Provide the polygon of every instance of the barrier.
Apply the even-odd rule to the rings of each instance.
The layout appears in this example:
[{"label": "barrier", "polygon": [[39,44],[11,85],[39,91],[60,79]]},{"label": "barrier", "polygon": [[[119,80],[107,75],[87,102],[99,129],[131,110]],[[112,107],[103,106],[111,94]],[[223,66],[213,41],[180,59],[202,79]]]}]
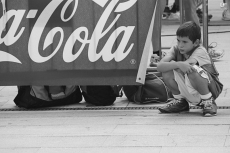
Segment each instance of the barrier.
[{"label": "barrier", "polygon": [[160,43],[160,30],[159,13],[160,0],[127,0],[125,1],[115,0],[19,0],[1,0],[0,13],[0,86],[15,85],[66,85],[70,84],[85,85],[130,85],[143,83],[145,79],[145,75],[150,54],[152,53],[151,44]]}]

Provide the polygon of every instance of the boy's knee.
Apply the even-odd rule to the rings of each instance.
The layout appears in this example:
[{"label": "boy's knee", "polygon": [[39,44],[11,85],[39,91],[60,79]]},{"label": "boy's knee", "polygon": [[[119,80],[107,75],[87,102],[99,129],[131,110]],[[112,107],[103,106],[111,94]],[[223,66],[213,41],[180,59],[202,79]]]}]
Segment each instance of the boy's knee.
[{"label": "boy's knee", "polygon": [[174,74],[173,71],[170,71],[162,73],[162,76],[165,81],[169,80],[174,78]]}]

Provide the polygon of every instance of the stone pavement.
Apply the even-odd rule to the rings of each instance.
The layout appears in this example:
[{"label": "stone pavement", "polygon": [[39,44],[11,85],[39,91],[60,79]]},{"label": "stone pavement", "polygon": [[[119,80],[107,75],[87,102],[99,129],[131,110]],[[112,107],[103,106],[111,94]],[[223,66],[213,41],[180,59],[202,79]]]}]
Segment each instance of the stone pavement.
[{"label": "stone pavement", "polygon": [[[22,111],[15,106],[13,100],[17,92],[17,87],[0,87],[0,153],[54,153],[58,152],[69,153],[77,152],[84,153],[120,152],[129,153],[143,153],[147,152],[160,153],[207,153],[230,153],[230,63],[230,40],[230,26],[209,26],[209,42],[218,42],[217,49],[225,49],[225,56],[221,59],[215,62],[217,68],[220,74],[220,79],[224,84],[224,89],[221,95],[216,101],[219,107],[218,114],[216,117],[206,118],[201,116],[201,109],[191,109],[189,113],[173,114],[161,114],[155,109],[149,109],[147,108],[159,106],[159,104],[145,105],[137,105],[128,102],[125,97],[117,99],[116,103],[112,106],[113,110],[110,110],[111,106],[106,110],[89,107],[83,102],[80,104],[67,106],[44,110]],[[168,47],[175,42],[175,36],[163,36],[166,35],[173,35],[179,24],[173,24],[171,25],[163,25],[162,34],[162,47]],[[214,15],[214,20],[220,20],[222,10],[219,7],[219,1],[213,0],[209,0],[209,5],[210,13]],[[79,111],[77,108],[83,108]]]}]

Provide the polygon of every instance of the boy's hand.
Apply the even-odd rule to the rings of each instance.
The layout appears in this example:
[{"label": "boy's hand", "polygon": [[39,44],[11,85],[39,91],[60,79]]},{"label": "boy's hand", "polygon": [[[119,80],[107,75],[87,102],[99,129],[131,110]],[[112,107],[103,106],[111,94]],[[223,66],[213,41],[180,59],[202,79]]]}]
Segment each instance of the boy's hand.
[{"label": "boy's hand", "polygon": [[195,71],[195,68],[193,66],[186,62],[178,62],[178,68],[185,74],[191,73]]}]

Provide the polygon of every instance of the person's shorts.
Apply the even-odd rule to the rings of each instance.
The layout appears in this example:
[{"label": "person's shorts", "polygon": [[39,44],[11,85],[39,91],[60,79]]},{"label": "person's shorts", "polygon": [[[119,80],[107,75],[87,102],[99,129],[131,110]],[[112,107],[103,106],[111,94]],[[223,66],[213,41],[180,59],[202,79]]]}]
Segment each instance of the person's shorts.
[{"label": "person's shorts", "polygon": [[[179,89],[180,93],[181,93],[180,95],[185,98],[188,102],[194,105],[197,105],[201,100],[199,92],[195,89],[193,87],[186,73],[185,75],[175,70],[174,71],[175,81],[177,82]],[[202,77],[208,80],[209,84],[210,82],[210,80],[207,74],[207,72],[200,67],[196,65],[193,66]]]}]

